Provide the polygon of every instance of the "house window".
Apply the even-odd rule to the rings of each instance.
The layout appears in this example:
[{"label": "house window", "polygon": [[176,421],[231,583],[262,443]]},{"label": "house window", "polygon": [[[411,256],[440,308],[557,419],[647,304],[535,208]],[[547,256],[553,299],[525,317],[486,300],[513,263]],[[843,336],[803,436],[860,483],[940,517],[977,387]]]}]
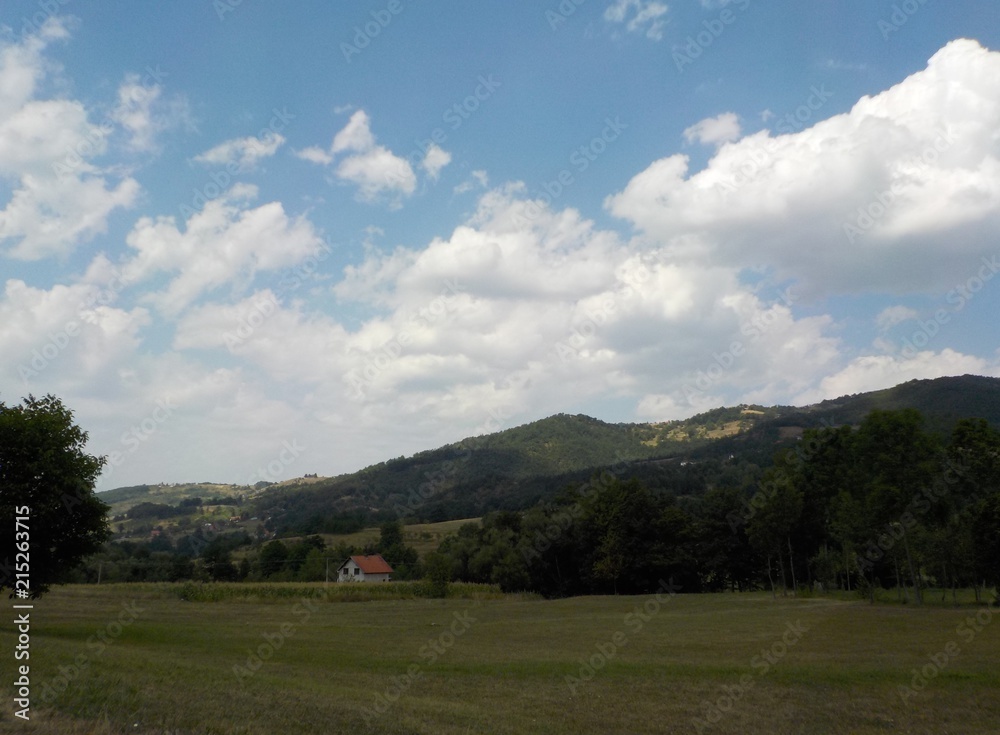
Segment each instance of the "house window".
[{"label": "house window", "polygon": [[358,568],[354,568],[353,573],[356,576],[358,576],[360,572],[360,569]]}]

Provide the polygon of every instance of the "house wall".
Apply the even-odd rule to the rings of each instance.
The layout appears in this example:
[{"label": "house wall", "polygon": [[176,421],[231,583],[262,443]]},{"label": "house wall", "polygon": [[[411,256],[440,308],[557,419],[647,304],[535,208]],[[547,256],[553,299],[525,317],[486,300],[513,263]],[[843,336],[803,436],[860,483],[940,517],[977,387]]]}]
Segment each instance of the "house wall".
[{"label": "house wall", "polygon": [[355,575],[355,569],[358,569],[357,565],[352,561],[350,561],[340,569],[340,573],[338,577],[338,581],[342,582],[361,581],[364,576],[360,571],[356,577]]}]

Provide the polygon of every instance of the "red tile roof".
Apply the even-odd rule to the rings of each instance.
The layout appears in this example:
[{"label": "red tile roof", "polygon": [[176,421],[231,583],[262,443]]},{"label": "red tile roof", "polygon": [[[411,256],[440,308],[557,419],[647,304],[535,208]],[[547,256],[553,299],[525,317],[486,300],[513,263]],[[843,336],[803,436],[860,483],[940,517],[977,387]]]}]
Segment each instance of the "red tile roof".
[{"label": "red tile roof", "polygon": [[365,574],[381,574],[386,573],[390,574],[394,571],[392,568],[381,555],[376,554],[374,555],[356,555],[350,557]]}]

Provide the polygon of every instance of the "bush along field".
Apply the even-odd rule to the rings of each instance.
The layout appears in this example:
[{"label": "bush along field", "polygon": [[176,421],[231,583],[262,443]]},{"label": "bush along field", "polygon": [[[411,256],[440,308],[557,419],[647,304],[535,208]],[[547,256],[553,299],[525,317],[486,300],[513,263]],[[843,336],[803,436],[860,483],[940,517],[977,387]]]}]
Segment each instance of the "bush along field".
[{"label": "bush along field", "polygon": [[[652,595],[583,597],[549,600],[535,596],[505,595],[490,586],[451,585],[445,598],[426,598],[418,584],[157,584],[73,585],[56,588],[34,606],[31,643],[31,722],[13,719],[8,706],[0,717],[0,733],[74,734],[189,734],[352,733],[430,734],[501,733],[737,733],[744,735],[930,733],[993,734],[1000,719],[1000,642],[999,609],[975,604],[972,591],[964,591],[957,606],[936,601],[921,607],[825,597],[774,598],[768,593],[683,594],[666,581]],[[0,646],[10,651],[16,634],[7,626],[0,633]]]}]

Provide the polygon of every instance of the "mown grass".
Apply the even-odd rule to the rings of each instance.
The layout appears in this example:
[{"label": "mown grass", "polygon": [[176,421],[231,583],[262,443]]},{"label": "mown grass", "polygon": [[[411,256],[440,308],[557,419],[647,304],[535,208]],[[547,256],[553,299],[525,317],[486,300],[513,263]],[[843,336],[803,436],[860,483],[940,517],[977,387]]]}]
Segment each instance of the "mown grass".
[{"label": "mown grass", "polygon": [[[28,725],[12,719],[10,698],[0,714],[0,732],[139,734],[386,733],[390,734],[543,733],[738,733],[742,735],[918,733],[995,734],[1000,717],[1000,612],[982,608],[884,605],[825,598],[773,600],[765,594],[579,598],[550,601],[471,590],[463,595],[435,601],[400,593],[397,598],[335,604],[350,598],[316,596],[317,584],[242,585],[205,585],[201,600],[179,594],[180,585],[125,585],[58,588],[38,602],[32,616],[31,662],[33,719]],[[902,698],[897,690],[951,642],[959,648],[921,691]],[[3,680],[11,682],[13,635],[7,625],[0,634]],[[990,620],[968,641],[960,631],[975,614]],[[615,645],[615,653],[591,675],[586,662]],[[803,632],[790,645],[780,646],[791,625]],[[777,658],[763,672],[762,650]],[[380,700],[387,711],[373,712]]]},{"label": "mown grass", "polygon": [[[378,600],[404,600],[435,597],[431,585],[425,581],[384,583],[214,583],[187,582],[176,584],[163,583],[143,585],[151,594],[171,595],[185,601],[204,602],[242,601],[257,602],[310,598],[317,598],[332,602],[368,602]],[[496,599],[505,597],[498,586],[492,585],[464,583],[450,583],[446,597],[462,599]]]}]

